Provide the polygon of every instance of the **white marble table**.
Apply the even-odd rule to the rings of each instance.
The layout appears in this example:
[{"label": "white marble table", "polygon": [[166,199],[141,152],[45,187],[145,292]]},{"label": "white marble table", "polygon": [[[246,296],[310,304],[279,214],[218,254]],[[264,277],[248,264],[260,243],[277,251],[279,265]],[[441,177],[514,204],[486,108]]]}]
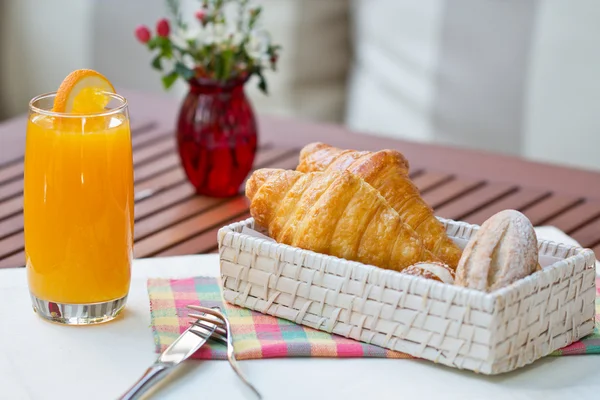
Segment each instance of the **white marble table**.
[{"label": "white marble table", "polygon": [[[41,320],[31,310],[24,269],[0,270],[0,399],[65,399],[113,399],[120,395],[156,358],[151,330],[146,281],[148,277],[186,277],[200,275],[217,275],[219,259],[214,255],[135,260],[129,301],[124,316],[111,323],[89,327],[71,327],[55,325]],[[242,361],[241,366],[267,399],[434,399],[579,399],[600,398],[600,355],[545,358],[516,372],[494,377],[488,377],[415,360],[358,359],[315,359],[303,358]],[[225,361],[187,361],[176,374],[153,392],[151,398],[164,399],[253,399],[238,381]]]}]

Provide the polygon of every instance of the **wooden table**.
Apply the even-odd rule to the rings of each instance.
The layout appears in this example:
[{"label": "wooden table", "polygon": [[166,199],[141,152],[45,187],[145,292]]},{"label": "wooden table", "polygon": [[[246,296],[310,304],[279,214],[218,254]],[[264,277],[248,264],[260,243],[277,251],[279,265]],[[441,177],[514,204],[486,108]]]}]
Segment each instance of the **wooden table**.
[{"label": "wooden table", "polygon": [[[298,160],[298,151],[305,143],[321,141],[342,147],[370,150],[395,148],[403,152],[411,164],[411,176],[427,202],[434,207],[438,216],[480,224],[495,212],[509,208],[518,209],[525,213],[535,225],[554,225],[569,234],[584,246],[592,248],[600,258],[600,173],[529,162],[517,158],[461,149],[354,134],[339,126],[310,123],[262,116],[259,120],[260,146],[255,162],[255,167],[295,168]],[[131,116],[135,171],[135,257],[151,257],[215,252],[217,248],[216,232],[223,225],[248,217],[248,203],[243,195],[225,199],[197,196],[180,168],[173,131],[178,103],[167,96],[125,91],[121,91],[129,100]],[[22,202],[23,174],[23,156],[26,116],[0,123],[0,268],[24,266]]]}]

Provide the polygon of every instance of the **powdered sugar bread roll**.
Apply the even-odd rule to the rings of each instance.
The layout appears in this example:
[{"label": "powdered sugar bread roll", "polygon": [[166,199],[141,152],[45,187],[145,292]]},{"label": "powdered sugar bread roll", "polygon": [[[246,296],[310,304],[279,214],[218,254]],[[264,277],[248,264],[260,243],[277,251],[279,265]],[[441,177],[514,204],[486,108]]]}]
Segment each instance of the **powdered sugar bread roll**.
[{"label": "powdered sugar bread roll", "polygon": [[504,210],[494,215],[484,222],[477,233],[471,238],[463,252],[456,271],[456,285],[489,292],[499,289],[527,276],[538,270],[538,254],[537,239],[534,228],[526,216],[515,210]]},{"label": "powdered sugar bread roll", "polygon": [[454,270],[445,264],[436,262],[420,262],[410,266],[400,272],[406,274],[420,276],[429,279],[437,280],[438,281],[449,284],[454,284]]}]

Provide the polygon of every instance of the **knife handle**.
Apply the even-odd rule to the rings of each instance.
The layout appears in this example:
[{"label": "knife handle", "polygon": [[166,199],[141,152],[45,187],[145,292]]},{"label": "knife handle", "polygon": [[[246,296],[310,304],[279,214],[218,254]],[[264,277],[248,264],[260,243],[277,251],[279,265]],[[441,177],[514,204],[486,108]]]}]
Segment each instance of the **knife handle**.
[{"label": "knife handle", "polygon": [[167,375],[169,367],[161,363],[156,363],[146,370],[143,376],[124,394],[118,400],[133,400],[140,399],[143,394]]}]

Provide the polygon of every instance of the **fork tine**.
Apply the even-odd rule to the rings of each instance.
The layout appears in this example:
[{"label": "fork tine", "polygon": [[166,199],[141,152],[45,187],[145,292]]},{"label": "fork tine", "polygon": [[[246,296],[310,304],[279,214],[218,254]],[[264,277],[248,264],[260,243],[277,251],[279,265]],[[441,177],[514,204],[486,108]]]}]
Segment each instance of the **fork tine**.
[{"label": "fork tine", "polygon": [[223,314],[215,309],[201,306],[193,305],[188,305],[187,307],[191,309],[196,311],[200,311],[213,316],[216,317],[224,322],[225,322],[225,318]]},{"label": "fork tine", "polygon": [[225,323],[213,316],[209,317],[208,317],[204,315],[192,313],[189,313],[188,316],[189,317],[196,319],[205,321],[215,325],[222,328],[225,328]]},{"label": "fork tine", "polygon": [[[215,331],[211,336],[211,339],[214,339],[219,342],[226,345],[227,343],[226,335],[224,335]],[[193,326],[201,327],[201,328],[205,329],[208,327],[207,326],[200,323],[194,323]],[[193,328],[192,331],[194,331]]]},{"label": "fork tine", "polygon": [[[222,344],[226,344],[227,343],[227,339],[222,335],[215,332],[213,332],[213,334],[209,338],[214,339],[222,343]],[[204,339],[207,336],[193,329],[190,329],[190,332]],[[207,326],[200,324],[192,324],[195,326],[201,327],[206,330]]]},{"label": "fork tine", "polygon": [[[199,320],[200,321],[189,322],[189,324],[196,326],[197,326],[208,329],[212,329],[212,326],[204,322]],[[227,331],[223,328],[217,327],[215,328],[215,332],[221,335],[225,336],[227,335]]]}]

